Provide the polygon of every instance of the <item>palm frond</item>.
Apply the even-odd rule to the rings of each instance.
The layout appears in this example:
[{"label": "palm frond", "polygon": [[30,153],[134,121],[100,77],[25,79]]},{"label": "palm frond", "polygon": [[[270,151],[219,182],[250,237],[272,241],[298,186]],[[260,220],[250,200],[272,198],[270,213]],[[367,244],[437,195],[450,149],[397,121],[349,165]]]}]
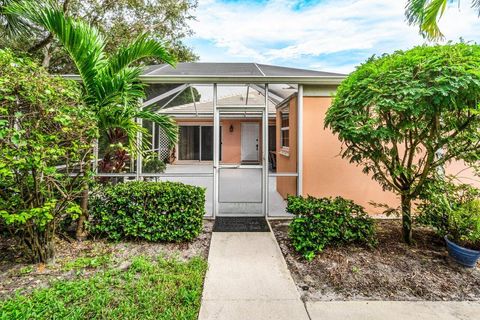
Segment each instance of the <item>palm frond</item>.
[{"label": "palm frond", "polygon": [[135,120],[134,114],[135,114],[134,110],[125,108],[120,106],[108,106],[100,110],[97,114],[97,122],[102,131],[107,133],[111,131],[119,129],[124,133],[127,138],[128,149],[132,152],[135,153],[141,152],[141,145],[138,145],[137,140],[137,134],[140,132],[146,132],[144,128],[138,123]]},{"label": "palm frond", "polygon": [[406,14],[407,22],[411,25],[421,25],[423,21],[425,7],[429,0],[409,0],[406,5],[405,16]]},{"label": "palm frond", "polygon": [[[424,36],[430,40],[440,39],[444,37],[438,25],[438,21],[443,14],[448,4],[448,0],[408,0],[405,13],[407,21],[410,25],[418,25],[423,36]],[[480,7],[480,0],[472,0],[475,2],[479,2]]]},{"label": "palm frond", "polygon": [[476,9],[478,12],[479,17],[480,15],[480,0],[472,0],[472,8]]},{"label": "palm frond", "polygon": [[96,79],[96,88],[95,95],[97,102],[97,107],[101,108],[110,104],[120,104],[126,106],[131,106],[140,107],[140,100],[144,98],[145,95],[144,86],[139,80],[139,76],[143,70],[139,67],[128,67],[119,71],[112,75],[99,74]]},{"label": "palm frond", "polygon": [[432,40],[439,39],[443,38],[443,35],[438,26],[438,19],[440,19],[444,12],[446,8],[447,4],[447,0],[432,0],[425,9],[424,17],[421,26],[422,30],[426,33],[427,37]]},{"label": "palm frond", "polygon": [[177,142],[178,138],[178,127],[174,120],[170,116],[159,114],[146,110],[142,110],[136,113],[136,117],[142,119],[151,121],[156,124],[160,126],[163,130],[171,145]]},{"label": "palm frond", "polygon": [[9,14],[23,17],[40,26],[55,35],[58,40],[69,54],[77,68],[86,90],[87,95],[92,95],[95,90],[95,79],[98,69],[107,63],[104,53],[105,43],[102,36],[96,28],[92,27],[82,20],[74,20],[73,18],[67,17],[57,3],[52,1],[40,2],[22,0],[17,2],[13,2],[6,7],[5,11]]},{"label": "palm frond", "polygon": [[6,7],[17,1],[14,0],[0,0],[0,28],[2,32],[7,36],[13,38],[22,35],[28,36],[32,35],[32,29],[27,20],[21,16],[9,14],[6,10]]},{"label": "palm frond", "polygon": [[175,59],[168,51],[164,43],[150,38],[148,34],[142,34],[137,39],[127,46],[122,47],[115,53],[108,58],[108,63],[101,72],[111,76],[138,61],[145,58],[155,58],[163,61],[171,65],[175,65]]}]

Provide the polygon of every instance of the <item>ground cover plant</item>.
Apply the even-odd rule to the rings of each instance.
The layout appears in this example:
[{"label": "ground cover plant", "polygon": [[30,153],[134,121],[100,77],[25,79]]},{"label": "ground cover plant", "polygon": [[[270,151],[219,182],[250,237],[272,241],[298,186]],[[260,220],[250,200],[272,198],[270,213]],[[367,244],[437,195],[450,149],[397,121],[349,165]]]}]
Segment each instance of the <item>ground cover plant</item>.
[{"label": "ground cover plant", "polygon": [[295,216],[294,217],[289,227],[289,237],[293,247],[308,260],[312,260],[317,254],[323,251],[326,246],[330,246],[357,243],[372,246],[376,244],[374,224],[372,219],[368,216],[363,207],[354,203],[355,202],[339,197],[333,198],[322,198],[294,196],[290,196],[287,200],[287,211]]},{"label": "ground cover plant", "polygon": [[204,276],[207,268],[207,262],[202,258],[196,257],[184,262],[173,259],[164,259],[160,257],[155,261],[141,256],[133,258],[128,268],[122,271],[108,268],[89,277],[65,281],[54,282],[49,288],[39,289],[27,295],[18,295],[0,302],[0,319],[160,319],[197,319],[199,310]]},{"label": "ground cover plant", "polygon": [[54,281],[70,281],[89,278],[98,273],[107,270],[113,270],[124,271],[128,269],[134,259],[139,256],[155,261],[160,257],[166,259],[174,259],[187,262],[196,257],[207,260],[213,222],[205,219],[202,231],[194,240],[187,242],[170,242],[172,243],[141,241],[108,241],[104,239],[89,239],[82,241],[76,241],[67,237],[55,238],[56,255],[54,260],[48,263],[31,264],[18,248],[18,244],[9,237],[0,235],[0,301],[14,297],[16,293],[22,295],[29,295],[34,289],[49,288]]},{"label": "ground cover plant", "polygon": [[453,177],[446,177],[443,179],[436,179],[430,182],[424,193],[421,196],[421,201],[417,207],[418,213],[416,220],[418,223],[432,227],[440,237],[447,236],[453,241],[458,244],[471,249],[480,249],[480,190],[470,185],[458,183]]},{"label": "ground cover plant", "polygon": [[467,248],[476,250],[480,250],[480,199],[475,199],[461,205],[456,209],[451,212],[448,216],[448,228],[447,237],[455,243]]},{"label": "ground cover plant", "polygon": [[90,230],[93,235],[104,236],[112,240],[129,239],[142,239],[150,241],[189,241],[193,239],[201,232],[203,219],[205,212],[205,189],[176,182],[144,182],[139,181],[110,185],[101,185],[92,194],[90,199],[91,213],[91,218],[89,222]]},{"label": "ground cover plant", "polygon": [[419,46],[407,51],[398,51],[393,54],[373,57],[360,66],[344,80],[338,89],[333,103],[327,112],[325,123],[339,138],[343,143],[342,157],[359,166],[385,189],[396,193],[401,199],[400,212],[402,217],[404,241],[412,244],[412,201],[416,200],[425,189],[428,181],[435,175],[439,168],[453,161],[465,161],[470,165],[478,164],[480,157],[480,108],[478,102],[480,98],[480,83],[479,78],[480,46],[461,43],[441,46]]}]

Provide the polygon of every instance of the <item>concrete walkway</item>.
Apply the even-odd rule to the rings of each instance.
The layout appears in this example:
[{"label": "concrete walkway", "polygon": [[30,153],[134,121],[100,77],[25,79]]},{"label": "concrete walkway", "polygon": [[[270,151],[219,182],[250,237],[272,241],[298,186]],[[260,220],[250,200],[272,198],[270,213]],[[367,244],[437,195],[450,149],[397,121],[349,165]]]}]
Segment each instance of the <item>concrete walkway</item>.
[{"label": "concrete walkway", "polygon": [[278,246],[271,232],[260,232],[258,233],[213,233],[210,248],[208,261],[209,267],[206,277],[199,320],[226,319],[230,320],[243,319],[309,320],[309,318]]},{"label": "concrete walkway", "polygon": [[480,319],[480,303],[468,302],[451,302],[437,301],[433,302],[429,301],[416,302],[398,301],[334,301],[330,302],[307,302],[306,304],[311,320],[386,320],[469,320]]},{"label": "concrete walkway", "polygon": [[271,319],[276,320],[375,320],[465,320],[480,319],[480,303],[464,302],[416,302],[394,301],[358,301],[302,302],[281,252],[272,233],[237,233],[213,233],[208,260],[209,266],[205,281],[199,320],[217,320],[221,319],[236,320],[252,319],[257,320]]}]

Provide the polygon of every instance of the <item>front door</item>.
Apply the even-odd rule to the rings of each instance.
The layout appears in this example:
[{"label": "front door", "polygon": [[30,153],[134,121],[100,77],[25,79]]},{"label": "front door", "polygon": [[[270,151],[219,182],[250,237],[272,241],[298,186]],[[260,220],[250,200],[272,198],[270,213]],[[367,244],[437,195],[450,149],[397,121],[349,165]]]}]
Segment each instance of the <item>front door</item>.
[{"label": "front door", "polygon": [[259,162],[259,122],[241,122],[241,162]]}]

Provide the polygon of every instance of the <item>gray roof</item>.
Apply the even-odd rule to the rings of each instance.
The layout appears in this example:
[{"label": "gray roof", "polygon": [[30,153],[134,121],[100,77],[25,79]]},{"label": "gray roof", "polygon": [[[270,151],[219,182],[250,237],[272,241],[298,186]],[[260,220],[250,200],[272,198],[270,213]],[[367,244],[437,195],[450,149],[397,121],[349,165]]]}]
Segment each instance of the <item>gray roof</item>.
[{"label": "gray roof", "polygon": [[142,80],[148,83],[241,83],[283,83],[316,84],[338,84],[344,79],[346,75],[337,73],[300,69],[253,63],[216,63],[195,62],[191,63],[179,63],[174,67],[165,64],[161,65],[153,65],[146,67],[141,76]]}]

